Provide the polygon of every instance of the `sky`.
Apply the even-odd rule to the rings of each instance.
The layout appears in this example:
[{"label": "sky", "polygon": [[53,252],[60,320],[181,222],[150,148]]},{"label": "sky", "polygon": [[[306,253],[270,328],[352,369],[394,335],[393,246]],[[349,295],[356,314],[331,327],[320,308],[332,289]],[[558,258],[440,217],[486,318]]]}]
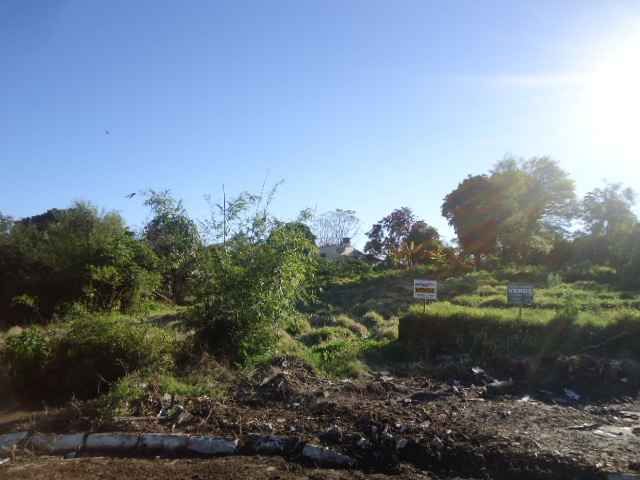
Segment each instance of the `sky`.
[{"label": "sky", "polygon": [[69,206],[74,200],[88,200],[102,208],[119,211],[132,227],[140,227],[149,216],[140,195],[128,200],[124,195],[149,189],[170,189],[196,219],[208,216],[205,194],[220,199],[223,183],[228,196],[283,180],[272,209],[276,215],[289,220],[306,206],[320,212],[339,208],[355,210],[361,221],[360,245],[369,226],[395,208],[407,206],[450,239],[453,233],[439,213],[442,200],[466,175],[484,173],[507,154],[519,157],[551,156],[575,179],[579,195],[601,185],[603,179],[622,182],[640,191],[640,4],[637,0],[427,1],[291,0],[254,1],[82,0],[1,0],[0,5],[0,211],[18,218]]}]

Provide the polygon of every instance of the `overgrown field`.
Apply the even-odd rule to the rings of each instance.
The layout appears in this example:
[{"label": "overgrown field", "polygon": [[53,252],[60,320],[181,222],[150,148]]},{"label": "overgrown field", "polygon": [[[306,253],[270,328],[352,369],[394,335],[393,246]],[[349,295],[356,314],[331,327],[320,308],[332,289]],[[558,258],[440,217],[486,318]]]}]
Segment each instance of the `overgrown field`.
[{"label": "overgrown field", "polygon": [[[171,395],[224,397],[233,378],[246,375],[275,358],[285,356],[301,358],[319,374],[330,378],[367,376],[373,370],[436,366],[445,356],[460,358],[465,362],[495,365],[510,359],[536,358],[538,370],[548,359],[586,355],[628,363],[640,361],[640,348],[637,343],[640,327],[639,296],[635,293],[618,291],[605,284],[592,281],[562,282],[558,276],[531,272],[470,273],[441,279],[439,296],[442,300],[425,308],[411,298],[412,279],[418,277],[438,277],[433,271],[373,272],[335,279],[326,285],[317,302],[307,306],[284,323],[275,348],[255,356],[242,366],[209,355],[198,334],[198,324],[191,309],[158,304],[148,314],[79,314],[49,325],[12,329],[0,335],[0,348],[15,395],[32,400],[63,401],[73,398],[101,398],[100,408],[103,414],[121,413],[148,393],[148,388]],[[536,306],[520,310],[506,306],[506,286],[509,281],[529,279],[536,284]],[[628,380],[619,372],[615,374],[634,385],[640,381],[640,369]],[[403,338],[398,341],[400,323],[404,325]]]}]

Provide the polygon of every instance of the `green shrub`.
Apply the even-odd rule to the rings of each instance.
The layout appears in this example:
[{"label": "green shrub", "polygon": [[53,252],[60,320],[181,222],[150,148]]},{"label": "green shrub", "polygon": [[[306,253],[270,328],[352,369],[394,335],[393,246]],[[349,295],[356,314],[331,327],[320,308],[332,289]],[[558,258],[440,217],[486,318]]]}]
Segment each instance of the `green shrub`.
[{"label": "green shrub", "polygon": [[615,269],[611,267],[602,265],[594,265],[589,261],[584,261],[574,265],[570,266],[563,272],[563,276],[567,282],[586,281],[591,281],[603,284],[614,284],[617,280],[617,273]]},{"label": "green shrub", "polygon": [[362,340],[350,339],[342,339],[320,344],[313,347],[312,352],[316,358],[316,362],[319,368],[330,375],[338,377],[352,377],[361,375],[365,369],[359,358],[365,349],[366,345]]},{"label": "green shrub", "polygon": [[69,209],[52,209],[42,214],[16,221],[0,243],[0,316],[10,324],[45,323],[57,315],[64,315],[70,305],[81,303],[90,311],[135,310],[151,296],[156,285],[155,263],[156,257],[146,244],[135,237],[118,214],[113,212],[103,214],[90,204],[77,203]]},{"label": "green shrub", "polygon": [[346,315],[339,315],[336,319],[336,326],[345,328],[349,330],[357,336],[361,338],[367,337],[369,332],[366,326],[362,324],[357,322],[351,318]]},{"label": "green shrub", "polygon": [[115,316],[81,317],[58,327],[53,327],[43,330],[33,327],[8,340],[6,351],[8,368],[14,389],[20,394],[30,398],[63,399],[72,397],[87,398],[108,390],[112,383],[129,373],[142,368],[168,369],[172,367],[179,343],[174,334],[169,331],[135,322],[129,319]]},{"label": "green shrub", "polygon": [[491,296],[495,295],[499,293],[498,289],[495,286],[491,285],[482,285],[477,288],[476,294],[480,296]]},{"label": "green shrub", "polygon": [[540,285],[546,283],[548,272],[545,267],[536,265],[522,265],[520,266],[515,266],[505,267],[494,272],[494,276],[500,281],[505,282],[526,282]]},{"label": "green shrub", "polygon": [[446,279],[440,286],[440,293],[444,296],[450,298],[458,295],[475,293],[480,286],[489,287],[493,287],[498,284],[492,273],[485,271],[479,271],[468,273],[461,277],[454,277]]},{"label": "green shrub", "polygon": [[324,327],[317,329],[315,329],[304,335],[300,339],[306,346],[313,346],[336,340],[342,340],[352,338],[354,337],[354,333],[345,327],[335,327]]},{"label": "green shrub", "polygon": [[296,306],[310,298],[310,288],[315,278],[317,255],[317,248],[297,226],[285,224],[271,232],[266,239],[260,239],[250,242],[241,237],[228,244],[226,248],[210,248],[203,257],[198,280],[200,287],[197,297],[197,304],[193,311],[200,335],[211,349],[241,363],[251,362],[253,357],[268,355],[274,352],[278,341],[278,334],[297,313]]},{"label": "green shrub", "polygon": [[397,340],[398,336],[398,329],[399,321],[396,317],[374,331],[373,337],[378,340]]},{"label": "green shrub", "polygon": [[371,329],[375,329],[379,328],[383,326],[385,322],[384,317],[375,311],[369,311],[362,316],[362,322],[367,328]]},{"label": "green shrub", "polygon": [[301,313],[297,313],[290,316],[284,323],[284,329],[289,335],[296,336],[309,332],[311,329],[311,325],[308,316]]},{"label": "green shrub", "polygon": [[575,303],[568,299],[559,311],[536,309],[525,309],[521,320],[517,308],[474,308],[454,306],[445,302],[428,307],[426,313],[419,309],[413,309],[400,320],[400,340],[411,352],[430,356],[442,353],[464,353],[487,360],[516,355],[572,355],[587,348],[602,346],[602,350],[609,355],[628,354],[640,358],[640,351],[635,340],[640,333],[640,313],[630,310],[620,310],[609,313],[579,313]]},{"label": "green shrub", "polygon": [[341,279],[350,279],[354,280],[369,276],[373,271],[373,266],[369,263],[365,261],[347,257],[334,260],[330,260],[322,258],[319,261],[319,269],[318,276],[321,284],[329,285]]},{"label": "green shrub", "polygon": [[43,374],[50,364],[52,352],[51,339],[41,327],[31,327],[16,335],[11,335],[6,339],[3,360],[7,365],[11,382],[14,389],[19,392],[23,392],[31,388],[41,388],[40,382]]},{"label": "green shrub", "polygon": [[553,288],[558,286],[562,283],[562,279],[560,275],[560,274],[551,272],[547,276],[546,284],[547,288]]}]

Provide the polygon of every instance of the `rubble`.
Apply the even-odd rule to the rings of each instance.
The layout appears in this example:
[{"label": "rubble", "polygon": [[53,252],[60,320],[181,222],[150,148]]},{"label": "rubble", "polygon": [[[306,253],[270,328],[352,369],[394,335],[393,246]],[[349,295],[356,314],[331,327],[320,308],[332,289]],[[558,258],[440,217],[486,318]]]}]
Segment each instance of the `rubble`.
[{"label": "rubble", "polygon": [[335,451],[317,445],[307,444],[302,451],[302,457],[316,466],[323,467],[353,467],[356,461],[352,458]]}]

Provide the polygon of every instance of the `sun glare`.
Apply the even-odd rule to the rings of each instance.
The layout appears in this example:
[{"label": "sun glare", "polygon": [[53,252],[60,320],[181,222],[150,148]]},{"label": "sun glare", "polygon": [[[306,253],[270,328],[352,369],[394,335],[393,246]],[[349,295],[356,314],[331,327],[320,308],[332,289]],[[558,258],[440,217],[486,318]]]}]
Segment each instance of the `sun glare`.
[{"label": "sun glare", "polygon": [[640,154],[640,35],[636,35],[602,55],[604,59],[597,65],[589,79],[588,86],[588,95],[591,108],[591,120],[594,132],[594,139],[606,145],[631,149],[634,154]]}]

